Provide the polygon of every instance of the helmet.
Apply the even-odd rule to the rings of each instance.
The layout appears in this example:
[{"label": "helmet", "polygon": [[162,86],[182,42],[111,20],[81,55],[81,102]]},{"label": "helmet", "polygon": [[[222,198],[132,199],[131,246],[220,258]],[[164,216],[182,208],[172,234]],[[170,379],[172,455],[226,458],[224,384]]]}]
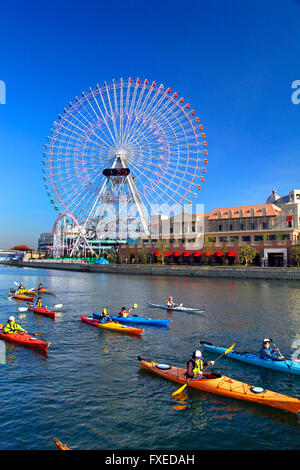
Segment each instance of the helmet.
[{"label": "helmet", "polygon": [[124,306],[123,305],[122,310],[126,310],[126,307]]},{"label": "helmet", "polygon": [[168,300],[172,300],[173,298],[171,295]]},{"label": "helmet", "polygon": [[197,350],[193,352],[192,356],[193,358],[197,358],[201,359],[202,358],[202,354],[201,351]]},{"label": "helmet", "polygon": [[15,321],[15,317],[14,316],[10,316],[9,319],[9,321]]},{"label": "helmet", "polygon": [[263,341],[263,344],[268,342],[271,343],[271,340],[267,338],[266,337]]}]

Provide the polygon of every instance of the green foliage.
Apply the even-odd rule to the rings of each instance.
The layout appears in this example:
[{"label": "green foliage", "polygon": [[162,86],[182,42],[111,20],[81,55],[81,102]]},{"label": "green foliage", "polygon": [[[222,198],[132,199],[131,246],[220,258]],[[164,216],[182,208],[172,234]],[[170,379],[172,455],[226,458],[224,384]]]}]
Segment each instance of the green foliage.
[{"label": "green foliage", "polygon": [[292,265],[300,267],[300,245],[294,245],[289,248],[289,259],[290,265]]},{"label": "green foliage", "polygon": [[239,259],[240,257],[240,262],[246,266],[248,266],[252,263],[254,259],[257,255],[258,254],[257,250],[253,247],[246,243],[242,243],[241,247],[240,248],[240,252]]}]

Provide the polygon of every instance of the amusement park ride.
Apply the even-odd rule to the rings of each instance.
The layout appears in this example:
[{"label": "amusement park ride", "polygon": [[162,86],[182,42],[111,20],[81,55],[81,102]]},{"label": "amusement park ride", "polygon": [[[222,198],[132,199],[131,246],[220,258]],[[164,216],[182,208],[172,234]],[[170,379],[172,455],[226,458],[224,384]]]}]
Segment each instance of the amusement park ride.
[{"label": "amusement park ride", "polygon": [[206,173],[207,155],[207,144],[203,127],[191,106],[170,89],[138,78],[134,81],[130,78],[126,80],[113,81],[85,92],[65,109],[53,125],[43,157],[43,178],[50,201],[58,211],[60,205],[62,209],[53,227],[54,243],[52,248],[55,257],[62,255],[76,256],[88,253],[98,255],[105,246],[117,246],[122,243],[150,235],[150,216],[158,212],[166,215],[179,210],[184,201],[192,202],[187,199],[190,193],[196,198]]}]

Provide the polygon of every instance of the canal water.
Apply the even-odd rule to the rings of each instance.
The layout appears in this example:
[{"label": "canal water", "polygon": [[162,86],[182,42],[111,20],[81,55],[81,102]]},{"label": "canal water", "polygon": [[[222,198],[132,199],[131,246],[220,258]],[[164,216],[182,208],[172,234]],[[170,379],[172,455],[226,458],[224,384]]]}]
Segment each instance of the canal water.
[{"label": "canal water", "polygon": [[[262,338],[271,336],[286,357],[291,357],[293,340],[300,339],[300,283],[295,281],[229,280],[177,277],[132,276],[96,273],[84,273],[26,268],[0,267],[0,323],[5,323],[10,314],[28,331],[44,333],[43,338],[51,342],[47,357],[20,346],[6,345],[6,364],[0,364],[0,397],[2,410],[0,424],[0,449],[54,449],[53,435],[74,449],[164,449],[173,450],[208,449],[298,449],[300,440],[300,421],[296,415],[271,408],[192,390],[177,402],[170,396],[179,386],[140,369],[138,356],[184,367],[193,350],[198,349],[200,339],[228,348],[234,341],[239,350],[255,351],[259,349]],[[123,305],[129,308],[137,302],[135,313],[155,318],[171,318],[170,328],[145,327],[145,333],[142,339],[94,328],[80,321],[80,315],[101,311],[104,306],[111,313],[117,313]],[[218,368],[226,375],[241,381],[300,398],[300,377],[259,368],[225,358],[218,362]],[[54,320],[28,312],[20,314],[18,307],[27,305],[22,301],[7,300],[8,289],[21,280],[27,288],[35,287],[41,282],[57,294],[44,296],[47,306],[63,303],[62,313]],[[204,307],[205,313],[172,313],[148,307],[147,302],[162,303],[170,296],[186,305]],[[206,352],[205,359],[216,359],[215,355]]]}]

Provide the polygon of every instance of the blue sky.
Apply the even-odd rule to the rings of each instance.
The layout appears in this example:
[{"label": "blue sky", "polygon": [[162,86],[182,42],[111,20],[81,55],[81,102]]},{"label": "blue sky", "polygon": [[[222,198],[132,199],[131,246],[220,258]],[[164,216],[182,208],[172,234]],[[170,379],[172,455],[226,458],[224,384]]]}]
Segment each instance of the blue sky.
[{"label": "blue sky", "polygon": [[23,242],[36,248],[39,233],[51,230],[57,214],[49,203],[42,181],[41,161],[46,139],[53,122],[69,101],[91,86],[122,77],[141,77],[156,81],[177,90],[196,110],[206,130],[209,154],[208,172],[201,197],[207,212],[216,207],[262,203],[275,187],[280,195],[286,195],[291,188],[300,188],[300,106],[292,103],[292,82],[300,78],[300,0],[251,0],[247,2],[239,0],[214,0],[145,2],[131,0],[110,2],[86,0],[16,1],[1,5],[0,54],[0,79],[6,83],[6,104],[0,104],[0,248]]}]

